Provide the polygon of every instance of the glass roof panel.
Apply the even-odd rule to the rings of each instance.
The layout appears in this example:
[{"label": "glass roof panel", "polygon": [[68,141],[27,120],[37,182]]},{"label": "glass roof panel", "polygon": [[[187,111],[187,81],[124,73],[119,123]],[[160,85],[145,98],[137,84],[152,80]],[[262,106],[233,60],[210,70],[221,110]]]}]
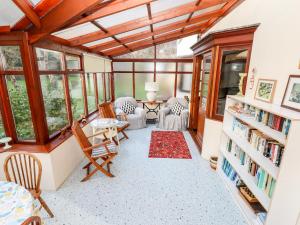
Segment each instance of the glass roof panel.
[{"label": "glass roof panel", "polygon": [[12,26],[21,19],[24,15],[22,11],[10,0],[1,0],[0,9],[0,26],[5,26],[9,25]]},{"label": "glass roof panel", "polygon": [[30,2],[31,2],[33,6],[35,6],[40,2],[43,0],[30,0]]},{"label": "glass roof panel", "polygon": [[177,17],[167,20],[157,23],[153,25],[154,29],[157,28],[161,26],[167,25],[172,23],[184,20],[187,20],[189,14],[188,14],[181,16]]},{"label": "glass roof panel", "polygon": [[65,39],[69,39],[83,35],[93,32],[98,31],[100,31],[98,27],[97,27],[91,23],[85,23],[83,24],[79,25],[59,31],[52,34],[54,35],[61,38]]},{"label": "glass roof panel", "polygon": [[130,31],[116,35],[117,38],[121,38],[127,36],[135,34],[146,31],[150,31],[150,30],[149,26],[146,26],[144,27]]},{"label": "glass roof panel", "polygon": [[143,5],[138,7],[137,7],[127,10],[121,12],[108,16],[101,18],[97,20],[95,20],[103,26],[103,27],[107,28],[123,23],[133,20],[141,18],[147,16],[147,9],[145,5]]},{"label": "glass roof panel", "polygon": [[194,12],[193,17],[195,17],[205,13],[220,9],[227,3],[223,3],[210,7]]},{"label": "glass roof panel", "polygon": [[107,38],[106,38],[95,41],[84,44],[84,46],[89,47],[96,45],[97,45],[107,42],[114,40],[113,38],[109,37]]},{"label": "glass roof panel", "polygon": [[156,13],[173,8],[174,8],[187,3],[193,2],[197,3],[196,2],[195,0],[157,0],[159,1],[152,2],[151,5],[151,10],[152,14]]}]

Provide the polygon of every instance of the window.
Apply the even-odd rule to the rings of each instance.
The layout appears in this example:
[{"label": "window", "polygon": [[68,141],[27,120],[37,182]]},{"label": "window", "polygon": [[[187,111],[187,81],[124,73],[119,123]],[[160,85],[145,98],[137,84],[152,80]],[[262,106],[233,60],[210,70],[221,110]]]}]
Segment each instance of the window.
[{"label": "window", "polygon": [[66,55],[66,61],[67,69],[70,70],[80,70],[81,68],[80,62],[80,58],[81,57],[77,56]]},{"label": "window", "polygon": [[47,122],[49,134],[51,135],[68,125],[67,111],[66,106],[64,91],[63,75],[54,74],[52,75],[41,75],[40,77],[42,89],[43,96]]},{"label": "window", "polygon": [[98,73],[96,74],[97,78],[97,82],[98,94],[98,104],[102,104],[100,103],[104,102],[104,85],[103,81],[104,77],[103,73]]},{"label": "window", "polygon": [[107,73],[105,74],[105,78],[106,94],[106,101],[111,101],[111,73]]},{"label": "window", "polygon": [[151,72],[154,71],[154,63],[152,62],[135,62],[135,71],[147,71]]},{"label": "window", "polygon": [[0,62],[2,66],[5,71],[10,70],[20,71],[23,70],[22,58],[21,57],[20,47],[18,46],[0,46]]},{"label": "window", "polygon": [[115,94],[116,98],[121,97],[131,96],[133,95],[132,82],[132,74],[130,73],[114,73],[115,90]]},{"label": "window", "polygon": [[154,79],[154,74],[142,73],[136,73],[135,76],[135,98],[138,100],[144,100],[148,98],[146,98],[145,83],[148,82],[153,81]]},{"label": "window", "polygon": [[178,63],[178,71],[183,72],[193,72],[193,63]]},{"label": "window", "polygon": [[155,48],[153,47],[148,47],[150,48],[146,48],[141,50],[136,51],[126,54],[119,56],[115,57],[118,58],[140,58],[149,59],[153,59],[155,54]]},{"label": "window", "polygon": [[130,62],[115,62],[114,64],[113,62],[113,67],[114,71],[132,71],[132,64],[134,63]]},{"label": "window", "polygon": [[94,80],[93,73],[86,73],[85,76],[86,90],[87,98],[88,108],[88,112],[90,113],[95,111],[97,107],[96,102],[95,91]]},{"label": "window", "polygon": [[69,74],[68,77],[69,91],[70,95],[72,112],[73,120],[77,120],[81,118],[82,117],[80,116],[85,114],[84,109],[84,98],[82,85],[82,81],[81,74]]},{"label": "window", "polygon": [[162,100],[166,100],[173,96],[174,96],[175,77],[175,74],[157,74],[156,77],[156,81],[158,82],[159,86],[158,97]]},{"label": "window", "polygon": [[37,58],[38,68],[40,71],[63,71],[64,69],[64,64],[63,53],[46,49],[36,48],[36,54]]},{"label": "window", "polygon": [[156,57],[159,59],[166,59],[177,58],[177,40],[176,40],[174,41],[173,41],[161,44],[156,46]]},{"label": "window", "polygon": [[2,117],[0,114],[0,138],[2,138],[6,136],[3,122]]},{"label": "window", "polygon": [[6,82],[10,103],[13,115],[18,139],[25,140],[33,140],[35,136],[32,121],[30,108],[29,103],[26,86],[25,79],[23,75],[5,75]]},{"label": "window", "polygon": [[192,78],[192,74],[178,74],[177,77],[176,97],[183,98],[184,96],[188,96],[190,99],[191,94]]},{"label": "window", "polygon": [[162,71],[175,72],[176,70],[176,63],[171,62],[173,63],[158,62],[160,63],[156,63],[156,71]]}]

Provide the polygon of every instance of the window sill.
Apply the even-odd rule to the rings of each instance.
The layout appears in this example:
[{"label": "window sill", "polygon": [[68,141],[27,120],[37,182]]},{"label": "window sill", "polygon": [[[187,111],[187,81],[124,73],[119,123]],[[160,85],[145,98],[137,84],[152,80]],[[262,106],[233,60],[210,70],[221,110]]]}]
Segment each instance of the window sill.
[{"label": "window sill", "polygon": [[[12,144],[11,148],[7,150],[0,149],[0,153],[9,152],[19,152],[24,151],[30,153],[50,153],[67,140],[73,135],[71,129],[70,131],[70,127],[63,136],[58,136],[50,141],[50,142],[44,145],[28,144]],[[90,123],[90,122],[98,117],[98,113],[97,111],[92,114],[85,120],[87,120],[86,124],[81,122],[81,127],[84,127]]]}]

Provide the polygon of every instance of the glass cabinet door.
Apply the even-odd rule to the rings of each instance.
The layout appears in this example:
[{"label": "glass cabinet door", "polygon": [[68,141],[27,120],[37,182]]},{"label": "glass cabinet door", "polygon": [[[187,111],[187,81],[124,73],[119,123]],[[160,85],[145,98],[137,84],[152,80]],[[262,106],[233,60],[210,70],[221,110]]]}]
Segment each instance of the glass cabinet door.
[{"label": "glass cabinet door", "polygon": [[200,95],[201,104],[202,110],[206,110],[207,101],[208,91],[209,81],[211,69],[211,62],[212,60],[211,55],[210,55],[203,57],[203,60],[200,77],[201,81],[200,80],[200,85],[201,89],[199,88],[201,94]]}]

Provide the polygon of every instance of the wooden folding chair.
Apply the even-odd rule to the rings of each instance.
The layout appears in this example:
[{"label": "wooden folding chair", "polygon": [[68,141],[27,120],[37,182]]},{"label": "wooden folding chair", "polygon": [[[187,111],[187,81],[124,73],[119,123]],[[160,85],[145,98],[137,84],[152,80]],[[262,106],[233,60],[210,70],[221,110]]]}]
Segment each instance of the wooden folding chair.
[{"label": "wooden folding chair", "polygon": [[30,217],[21,224],[22,225],[42,225],[42,223],[40,217],[36,216],[31,216],[33,217]]},{"label": "wooden folding chair", "polygon": [[39,201],[41,205],[47,212],[52,219],[54,216],[46,203],[41,196],[40,184],[42,172],[42,167],[41,163],[37,157],[28,153],[24,152],[19,152],[11,154],[7,157],[4,163],[4,170],[7,181],[16,183],[24,187],[31,192],[32,196]]},{"label": "wooden folding chair", "polygon": [[[115,176],[110,172],[110,164],[112,160],[117,154],[116,149],[117,149],[116,144],[108,140],[98,144],[92,145],[88,139],[93,137],[97,135],[103,134],[107,131],[102,131],[87,137],[80,126],[80,124],[76,121],[74,121],[71,129],[73,133],[85,155],[88,159],[89,163],[84,166],[83,169],[87,169],[87,175],[80,181],[83,182],[87,180],[98,171],[99,171],[106,175],[106,176],[113,177]],[[95,168],[91,173],[90,171],[90,167],[91,165],[95,166]],[[97,161],[98,159],[102,159],[103,161],[100,165]],[[107,166],[107,170],[104,169],[104,166]]]},{"label": "wooden folding chair", "polygon": [[[103,103],[98,106],[99,112],[100,119],[101,118],[112,118],[117,119],[117,117],[115,113],[113,108],[113,104],[111,103]],[[128,135],[125,133],[125,129],[130,126],[129,125],[129,124],[126,120],[126,115],[123,115],[123,117],[125,120],[124,122],[117,126],[119,132],[123,134],[123,137],[119,139],[121,140],[125,139],[129,139]]]}]

